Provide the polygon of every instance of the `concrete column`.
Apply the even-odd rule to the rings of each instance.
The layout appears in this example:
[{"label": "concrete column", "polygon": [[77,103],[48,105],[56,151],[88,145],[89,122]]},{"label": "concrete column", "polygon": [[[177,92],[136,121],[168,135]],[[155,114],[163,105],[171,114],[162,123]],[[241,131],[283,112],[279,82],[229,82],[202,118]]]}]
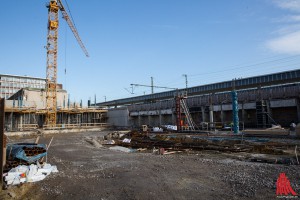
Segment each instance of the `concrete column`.
[{"label": "concrete column", "polygon": [[151,117],[148,112],[148,125],[151,126]]},{"label": "concrete column", "polygon": [[[272,110],[270,106],[270,100],[266,100],[265,103],[266,101],[267,112],[267,116],[266,117],[268,122],[271,123],[275,123],[273,121],[272,114]],[[270,119],[271,116],[272,119]]]},{"label": "concrete column", "polygon": [[213,98],[214,94],[211,94],[209,97],[209,104],[210,102],[209,111],[209,117],[210,127],[211,129],[214,128],[213,121],[214,123],[214,117],[213,113],[214,115],[213,110]]},{"label": "concrete column", "polygon": [[176,117],[174,113],[172,111],[172,124],[176,125]]},{"label": "concrete column", "polygon": [[242,102],[242,121],[243,131],[245,126],[245,125],[247,118],[247,113],[244,107],[245,102]]},{"label": "concrete column", "polygon": [[233,130],[235,134],[239,133],[239,123],[238,108],[238,100],[237,93],[234,89],[231,93],[232,95],[232,106],[233,122]]},{"label": "concrete column", "polygon": [[159,126],[163,125],[162,124],[162,119],[161,110],[159,110]]},{"label": "concrete column", "polygon": [[138,126],[141,127],[141,117],[139,113],[138,114]]},{"label": "concrete column", "polygon": [[14,130],[13,129],[13,113],[11,111],[10,120],[10,131]]},{"label": "concrete column", "polygon": [[203,106],[201,107],[202,117],[202,121],[205,122],[206,121],[205,112],[205,106]]},{"label": "concrete column", "polygon": [[159,111],[158,109],[159,114],[158,112],[159,116],[159,126],[163,125],[162,124],[162,116],[161,112],[162,108],[162,102],[160,102]]},{"label": "concrete column", "polygon": [[297,109],[297,115],[298,119],[297,122],[300,123],[300,99],[298,98],[296,99]]},{"label": "concrete column", "polygon": [[223,104],[220,105],[221,110],[220,114],[221,122],[224,123],[224,117]]},{"label": "concrete column", "polygon": [[20,116],[20,124],[19,122],[20,125],[21,130],[23,126],[23,117],[21,113]]},{"label": "concrete column", "polygon": [[211,105],[210,104],[209,113],[210,127],[211,128],[215,127],[214,126],[213,124],[214,120],[213,110],[213,106]]}]

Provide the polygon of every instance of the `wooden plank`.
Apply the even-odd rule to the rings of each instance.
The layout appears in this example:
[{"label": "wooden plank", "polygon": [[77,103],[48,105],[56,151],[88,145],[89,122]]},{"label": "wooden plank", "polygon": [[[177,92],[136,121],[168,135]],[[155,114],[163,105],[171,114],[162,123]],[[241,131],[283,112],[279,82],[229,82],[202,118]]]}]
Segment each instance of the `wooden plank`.
[{"label": "wooden plank", "polygon": [[41,136],[38,136],[35,141],[35,144],[38,144],[40,137]]}]

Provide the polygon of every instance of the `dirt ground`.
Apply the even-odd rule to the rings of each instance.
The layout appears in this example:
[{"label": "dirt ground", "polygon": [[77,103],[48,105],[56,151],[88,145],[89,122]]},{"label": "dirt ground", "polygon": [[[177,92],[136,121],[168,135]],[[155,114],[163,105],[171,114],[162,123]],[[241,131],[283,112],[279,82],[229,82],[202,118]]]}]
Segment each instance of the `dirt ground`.
[{"label": "dirt ground", "polygon": [[[215,199],[276,199],[276,182],[280,172],[285,172],[290,181],[293,189],[300,195],[300,165],[284,165],[248,162],[240,159],[244,154],[225,154],[214,151],[202,151],[165,155],[156,155],[152,153],[127,153],[110,150],[106,147],[96,148],[84,140],[85,136],[105,136],[106,131],[100,132],[91,132],[54,135],[54,139],[48,153],[47,162],[53,165],[57,165],[59,172],[50,174],[42,181],[34,183],[28,183],[18,186],[12,186],[0,193],[0,199],[61,200],[70,199],[74,200],[81,199],[111,200],[118,199]],[[36,137],[10,138],[11,142],[33,142]],[[48,143],[52,136],[47,134],[40,139],[40,143]]]}]

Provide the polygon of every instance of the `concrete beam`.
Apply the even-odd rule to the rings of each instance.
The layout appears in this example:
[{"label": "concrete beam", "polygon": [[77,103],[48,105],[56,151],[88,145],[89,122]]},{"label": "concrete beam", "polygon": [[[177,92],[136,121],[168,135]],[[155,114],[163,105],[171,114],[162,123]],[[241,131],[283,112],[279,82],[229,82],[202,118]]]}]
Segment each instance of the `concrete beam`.
[{"label": "concrete beam", "polygon": [[[152,94],[140,96],[121,99],[99,103],[96,105],[101,106],[110,106],[127,105],[135,103],[142,103],[154,101],[159,100],[170,99],[174,98],[174,94],[178,92],[187,91],[189,95],[198,95],[216,93],[221,92],[232,91],[232,80],[228,81],[210,84],[193,87],[185,89],[174,90],[170,91]],[[235,80],[235,86],[236,90],[256,88],[259,87],[273,86],[277,85],[300,82],[300,70],[294,70],[290,71],[276,73],[240,79]]]},{"label": "concrete beam", "polygon": [[296,99],[288,99],[284,100],[274,100],[270,101],[270,106],[271,108],[286,107],[292,107],[297,106],[297,104]]},{"label": "concrete beam", "polygon": [[138,111],[130,112],[130,114],[129,115],[133,117],[134,116],[141,116],[156,115],[169,115],[173,113],[172,109],[166,109],[162,110],[158,110],[142,111]]}]

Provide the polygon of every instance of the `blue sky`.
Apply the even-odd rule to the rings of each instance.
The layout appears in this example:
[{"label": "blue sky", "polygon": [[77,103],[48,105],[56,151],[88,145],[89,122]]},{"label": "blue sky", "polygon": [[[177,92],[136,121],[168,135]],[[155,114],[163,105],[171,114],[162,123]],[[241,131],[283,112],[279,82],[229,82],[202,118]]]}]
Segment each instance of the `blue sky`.
[{"label": "blue sky", "polygon": [[[181,88],[185,87],[185,80],[182,74],[187,74],[189,86],[194,86],[238,78],[299,68],[300,60],[300,0],[185,0],[113,0],[105,1],[101,0],[77,1],[67,0],[80,36],[90,54],[90,58],[86,58],[64,20],[60,18],[59,41],[58,82],[63,84],[70,94],[72,100],[85,102],[96,94],[98,102],[104,101],[104,96],[109,100],[151,93],[151,89],[144,87],[134,87],[134,94],[130,94],[126,89],[130,90],[130,84],[134,83],[150,85],[150,76],[154,77],[154,85]],[[46,51],[47,17],[46,0],[34,0],[30,1],[12,0],[2,2],[2,9],[0,13],[1,32],[0,37],[1,46],[0,51],[0,73],[42,77],[46,77]],[[155,92],[166,91],[162,89],[155,89]],[[68,72],[65,76],[65,67]]]}]

